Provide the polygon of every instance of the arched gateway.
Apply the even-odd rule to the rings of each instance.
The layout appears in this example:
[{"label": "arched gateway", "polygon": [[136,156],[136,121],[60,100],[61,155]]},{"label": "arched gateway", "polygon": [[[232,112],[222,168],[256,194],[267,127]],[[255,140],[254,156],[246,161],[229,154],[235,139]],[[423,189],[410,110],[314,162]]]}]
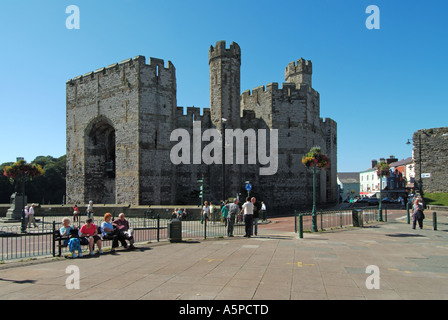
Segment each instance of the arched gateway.
[{"label": "arched gateway", "polygon": [[90,125],[86,127],[85,136],[85,186],[86,198],[88,198],[96,203],[116,203],[115,167],[116,159],[115,130],[110,121],[104,117],[98,117],[92,121]]}]

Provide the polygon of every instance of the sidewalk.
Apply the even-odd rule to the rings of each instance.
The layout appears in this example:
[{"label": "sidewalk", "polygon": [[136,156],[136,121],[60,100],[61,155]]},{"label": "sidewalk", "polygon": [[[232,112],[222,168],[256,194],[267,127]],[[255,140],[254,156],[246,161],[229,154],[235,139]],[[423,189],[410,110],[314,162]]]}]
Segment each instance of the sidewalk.
[{"label": "sidewalk", "polygon": [[[425,221],[426,227],[422,230],[414,230],[401,219],[362,228],[351,228],[318,233],[305,233],[303,239],[298,239],[298,234],[272,229],[267,226],[260,228],[258,237],[247,238],[241,237],[174,243],[167,242],[140,244],[138,250],[132,251],[117,250],[115,254],[109,253],[79,259],[47,258],[29,262],[9,263],[0,266],[0,299],[96,299],[207,300],[216,299],[239,300],[354,299],[448,299],[448,217],[439,217],[439,231],[433,231],[430,224]],[[66,272],[66,268],[72,265],[79,267],[80,289],[67,289],[65,280],[73,274]],[[365,282],[371,274],[366,272],[366,268],[371,265],[377,266],[379,271],[379,289],[368,289]]]}]

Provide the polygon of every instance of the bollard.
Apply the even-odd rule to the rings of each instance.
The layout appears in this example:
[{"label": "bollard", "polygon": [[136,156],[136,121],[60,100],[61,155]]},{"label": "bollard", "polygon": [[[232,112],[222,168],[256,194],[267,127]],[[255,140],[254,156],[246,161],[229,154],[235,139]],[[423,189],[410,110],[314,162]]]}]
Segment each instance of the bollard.
[{"label": "bollard", "polygon": [[384,219],[385,217],[385,222],[387,222],[387,206],[385,209],[385,216]]},{"label": "bollard", "polygon": [[299,214],[299,238],[303,238],[303,215],[301,214]]},{"label": "bollard", "polygon": [[160,214],[157,214],[157,242],[161,241],[160,240]]},{"label": "bollard", "polygon": [[437,230],[437,216],[436,212],[433,212],[433,230]]},{"label": "bollard", "polygon": [[406,203],[407,219],[407,224],[410,224],[410,215],[409,202]]},{"label": "bollard", "polygon": [[52,226],[53,235],[52,244],[53,257],[57,256],[56,255],[55,250],[56,249],[55,246],[56,238],[55,240],[55,235],[56,225],[55,221],[53,221]]},{"label": "bollard", "polygon": [[294,210],[294,221],[295,229],[295,233],[297,233],[297,212],[298,211]]}]

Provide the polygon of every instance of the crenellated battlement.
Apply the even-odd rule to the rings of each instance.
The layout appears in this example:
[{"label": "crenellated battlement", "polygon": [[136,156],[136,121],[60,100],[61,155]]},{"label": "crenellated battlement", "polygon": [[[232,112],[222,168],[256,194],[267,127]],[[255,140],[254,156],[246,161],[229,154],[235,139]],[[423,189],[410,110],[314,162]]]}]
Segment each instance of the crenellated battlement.
[{"label": "crenellated battlement", "polygon": [[312,64],[311,60],[306,60],[303,58],[298,59],[300,60],[290,62],[287,66],[285,72],[285,77],[286,79],[286,75],[291,75],[297,73],[305,73],[312,74]]},{"label": "crenellated battlement", "polygon": [[[189,123],[193,121],[193,117],[195,121],[205,121],[208,123],[210,120],[210,110],[209,108],[205,108],[201,109],[200,107],[188,107],[178,106],[176,112],[176,118],[178,123]],[[202,109],[202,114],[201,112]]]},{"label": "crenellated battlement", "polygon": [[68,80],[66,83],[68,85],[73,85],[78,82],[82,82],[96,79],[99,75],[104,76],[121,72],[126,68],[131,70],[136,68],[136,66],[153,68],[158,70],[163,69],[175,73],[175,67],[169,60],[166,67],[163,59],[154,58],[150,57],[147,65],[145,56],[139,55],[135,57],[127,59],[117,63],[111,64],[106,67],[100,68],[94,71],[92,71]]},{"label": "crenellated battlement", "polygon": [[224,41],[218,41],[214,47],[210,45],[209,54],[209,63],[214,59],[220,57],[227,57],[236,58],[241,64],[241,50],[238,44],[234,42],[231,43],[229,49],[226,48],[226,42]]},{"label": "crenellated battlement", "polygon": [[285,69],[285,82],[293,82],[299,84],[307,84],[311,86],[312,68],[312,61],[301,58],[295,62],[295,61],[289,63]]},{"label": "crenellated battlement", "polygon": [[256,87],[251,90],[247,90],[242,93],[242,98],[245,99],[251,98],[263,95],[272,95],[272,97],[287,97],[290,99],[298,98],[296,99],[300,100],[306,99],[308,94],[318,97],[319,93],[306,84],[299,84],[288,82],[282,83],[281,89],[278,82],[273,82],[264,86],[264,85]]}]

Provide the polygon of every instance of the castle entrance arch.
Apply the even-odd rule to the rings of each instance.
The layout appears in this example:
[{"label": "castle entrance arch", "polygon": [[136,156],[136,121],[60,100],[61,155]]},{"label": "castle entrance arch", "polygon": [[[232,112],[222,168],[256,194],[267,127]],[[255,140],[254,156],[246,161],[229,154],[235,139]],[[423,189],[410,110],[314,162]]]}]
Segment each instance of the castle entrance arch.
[{"label": "castle entrance arch", "polygon": [[116,187],[115,182],[116,160],[116,143],[115,130],[110,120],[105,117],[97,117],[86,127],[85,138],[85,199],[94,201],[94,203],[115,204],[116,200]]}]

